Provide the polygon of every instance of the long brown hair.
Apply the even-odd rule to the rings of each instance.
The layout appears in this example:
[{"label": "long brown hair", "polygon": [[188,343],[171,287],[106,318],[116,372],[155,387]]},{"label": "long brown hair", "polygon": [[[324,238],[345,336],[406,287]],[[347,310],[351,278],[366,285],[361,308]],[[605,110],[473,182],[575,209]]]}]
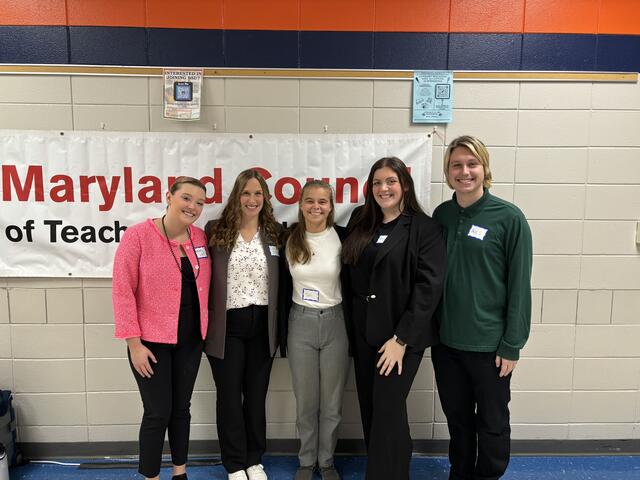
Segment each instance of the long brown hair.
[{"label": "long brown hair", "polygon": [[415,193],[414,182],[404,162],[396,157],[384,157],[375,162],[372,166],[367,181],[367,188],[365,196],[365,202],[356,215],[350,222],[350,232],[343,245],[342,254],[343,262],[347,264],[356,264],[362,252],[370,242],[375,232],[382,222],[383,218],[382,210],[373,197],[373,178],[377,170],[387,167],[393,170],[398,177],[403,194],[402,200],[403,214],[413,215],[424,212],[418,201]]},{"label": "long brown hair", "polygon": [[271,245],[280,246],[280,241],[278,233],[277,223],[273,214],[273,208],[270,199],[270,195],[268,187],[263,177],[255,170],[249,169],[241,172],[237,177],[227,202],[220,217],[214,224],[209,241],[209,245],[215,247],[221,247],[231,250],[235,244],[238,234],[242,218],[240,199],[242,193],[248,181],[253,178],[259,182],[263,195],[263,205],[259,214],[259,226],[266,236],[263,240]]},{"label": "long brown hair", "polygon": [[306,191],[311,188],[322,188],[328,191],[329,195],[331,210],[327,217],[326,226],[328,228],[334,225],[334,208],[333,189],[329,184],[320,180],[312,180],[305,184],[300,194],[298,216],[298,222],[291,226],[288,233],[288,238],[286,242],[286,253],[292,264],[300,263],[301,264],[306,264],[310,261],[312,254],[311,250],[306,239],[306,228],[305,219],[301,207],[304,200]]}]

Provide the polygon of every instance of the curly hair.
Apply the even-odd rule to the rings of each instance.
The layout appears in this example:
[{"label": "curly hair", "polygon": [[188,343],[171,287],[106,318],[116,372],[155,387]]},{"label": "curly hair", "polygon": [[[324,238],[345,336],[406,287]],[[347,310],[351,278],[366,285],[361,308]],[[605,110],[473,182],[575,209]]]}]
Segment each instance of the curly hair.
[{"label": "curly hair", "polygon": [[268,187],[263,177],[255,170],[249,169],[241,172],[237,177],[227,202],[219,219],[214,223],[209,240],[209,245],[213,247],[222,247],[228,250],[233,248],[237,239],[242,217],[240,198],[249,180],[253,178],[259,182],[263,195],[263,205],[259,214],[259,224],[261,230],[265,235],[264,241],[279,248],[280,242],[278,225],[274,216]]}]

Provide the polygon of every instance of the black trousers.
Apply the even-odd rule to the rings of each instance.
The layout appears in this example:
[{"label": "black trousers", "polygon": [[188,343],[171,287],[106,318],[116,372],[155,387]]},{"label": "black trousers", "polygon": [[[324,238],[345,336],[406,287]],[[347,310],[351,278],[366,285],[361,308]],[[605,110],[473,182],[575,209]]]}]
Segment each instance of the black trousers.
[{"label": "black trousers", "polygon": [[510,421],[508,405],[510,398],[510,384],[511,374],[505,377],[498,377],[499,370],[495,365],[496,352],[474,352],[458,350],[442,345],[432,348],[432,357],[437,385],[443,410],[447,418],[450,437],[449,456],[451,466],[449,480],[497,480],[506,472],[510,456]]},{"label": "black trousers", "polygon": [[268,338],[268,312],[266,306],[251,306],[243,308],[227,310],[227,316],[224,360],[208,356],[216,386],[217,400],[216,406],[218,435],[220,444],[222,463],[229,474],[259,463],[266,449],[266,418],[265,405],[273,358],[270,354]]},{"label": "black trousers", "polygon": [[376,365],[380,357],[378,352],[379,347],[374,347],[368,344],[365,338],[363,317],[366,313],[366,305],[354,304],[355,328],[354,362],[356,382],[364,436],[368,456],[366,474],[366,480],[404,480],[409,478],[409,469],[412,452],[412,442],[409,429],[406,401],[423,355],[424,350],[416,351],[408,350],[404,357],[402,374],[398,375],[396,368],[389,376],[380,375]]},{"label": "black trousers", "polygon": [[181,342],[175,346],[142,341],[144,345],[151,350],[158,363],[151,363],[154,374],[149,378],[144,378],[137,373],[130,362],[131,367],[141,395],[144,411],[139,434],[139,473],[147,477],[154,477],[159,474],[165,435],[167,429],[173,465],[183,465],[187,462],[190,425],[190,401],[200,364],[202,354],[203,344],[201,340]]}]

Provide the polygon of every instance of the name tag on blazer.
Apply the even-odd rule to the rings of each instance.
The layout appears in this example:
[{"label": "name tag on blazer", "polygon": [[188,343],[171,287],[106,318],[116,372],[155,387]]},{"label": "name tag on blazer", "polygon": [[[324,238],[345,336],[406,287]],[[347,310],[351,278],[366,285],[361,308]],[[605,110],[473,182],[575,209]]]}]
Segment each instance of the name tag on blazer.
[{"label": "name tag on blazer", "polygon": [[278,250],[276,246],[271,245],[269,246],[270,254],[273,256],[279,256],[279,254]]}]

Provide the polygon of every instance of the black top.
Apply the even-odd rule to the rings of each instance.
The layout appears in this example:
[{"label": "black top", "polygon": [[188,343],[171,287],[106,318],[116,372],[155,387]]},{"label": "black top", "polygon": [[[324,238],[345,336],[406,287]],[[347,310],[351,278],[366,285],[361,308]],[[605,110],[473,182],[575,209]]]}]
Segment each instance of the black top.
[{"label": "black top", "polygon": [[378,251],[390,235],[397,223],[400,217],[397,218],[387,223],[382,223],[375,232],[369,244],[364,249],[355,265],[349,265],[351,284],[351,289],[354,295],[363,297],[369,294],[369,286],[374,264]]},{"label": "black top", "polygon": [[180,309],[178,325],[178,343],[181,344],[186,342],[202,340],[200,329],[199,302],[198,295],[193,268],[187,256],[181,257],[182,279]]}]

